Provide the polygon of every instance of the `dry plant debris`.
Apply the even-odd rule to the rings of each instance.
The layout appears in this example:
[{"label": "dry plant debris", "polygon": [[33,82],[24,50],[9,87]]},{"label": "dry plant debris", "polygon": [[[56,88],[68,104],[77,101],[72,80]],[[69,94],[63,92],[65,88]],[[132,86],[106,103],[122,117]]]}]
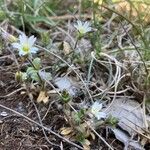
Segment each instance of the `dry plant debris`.
[{"label": "dry plant debris", "polygon": [[[17,150],[57,149],[66,150],[78,149],[91,150],[103,149],[120,150],[146,150],[150,149],[150,63],[149,10],[149,2],[142,1],[120,1],[112,0],[111,2],[105,1],[85,0],[77,2],[70,0],[66,0],[64,4],[60,1],[60,5],[56,2],[37,0],[39,1],[23,1],[11,1],[0,2],[0,103],[0,149]],[[64,8],[70,11],[72,15],[68,14]]]}]

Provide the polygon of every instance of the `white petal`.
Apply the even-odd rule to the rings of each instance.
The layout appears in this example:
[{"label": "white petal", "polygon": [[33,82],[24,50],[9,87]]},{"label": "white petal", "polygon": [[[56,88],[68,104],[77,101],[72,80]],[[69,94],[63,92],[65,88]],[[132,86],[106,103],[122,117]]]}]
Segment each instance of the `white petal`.
[{"label": "white petal", "polygon": [[90,32],[92,29],[93,28],[89,27],[86,29],[86,32]]},{"label": "white petal", "polygon": [[20,35],[19,36],[20,44],[22,44],[22,45],[27,42],[27,36],[23,33]]},{"label": "white petal", "polygon": [[74,27],[78,30],[82,27],[78,24],[74,24]]},{"label": "white petal", "polygon": [[14,48],[21,49],[21,45],[18,43],[12,43],[12,45]]},{"label": "white petal", "polygon": [[95,117],[99,120],[102,118],[106,118],[106,113],[102,112],[98,112]]},{"label": "white petal", "polygon": [[83,23],[82,22],[78,20],[77,22],[78,30],[80,30],[80,28],[83,28]]},{"label": "white petal", "polygon": [[30,51],[32,53],[37,53],[38,49],[37,47],[32,47]]},{"label": "white petal", "polygon": [[79,19],[77,22],[78,26],[82,26],[82,23]]},{"label": "white petal", "polygon": [[32,46],[33,46],[36,40],[37,39],[33,36],[30,36],[28,40],[29,45]]},{"label": "white petal", "polygon": [[93,106],[92,104],[92,109],[95,109],[99,111],[102,109],[102,103],[100,103],[96,101],[97,102],[94,102]]},{"label": "white petal", "polygon": [[90,26],[90,23],[86,21],[83,26],[86,28]]},{"label": "white petal", "polygon": [[22,50],[19,50],[19,55],[22,56],[28,54]]}]

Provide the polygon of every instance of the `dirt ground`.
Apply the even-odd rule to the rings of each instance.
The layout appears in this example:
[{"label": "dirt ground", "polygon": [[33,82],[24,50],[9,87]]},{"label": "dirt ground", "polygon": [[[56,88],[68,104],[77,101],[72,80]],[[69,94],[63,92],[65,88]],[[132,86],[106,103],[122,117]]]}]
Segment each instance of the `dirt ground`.
[{"label": "dirt ground", "polygon": [[[0,108],[0,150],[41,150],[60,149],[60,147],[56,147],[47,142],[46,138],[41,128],[35,124],[32,123],[19,115],[5,109]],[[37,122],[39,122],[35,108],[22,87],[15,80],[15,73],[17,69],[16,65],[12,58],[12,53],[7,52],[0,54],[0,104],[18,112]],[[66,120],[64,119],[63,112],[60,107],[59,109],[57,104],[52,101],[56,98],[52,97],[50,102],[46,105],[40,104],[35,103],[41,117],[44,126],[53,130],[54,132],[59,133],[61,128],[66,124]],[[59,145],[63,144],[63,149],[68,150],[78,150],[73,146],[65,142],[61,139],[47,131],[45,131],[46,135],[51,143]],[[116,150],[122,150],[122,144],[115,139],[113,135],[109,134],[109,138],[108,142],[114,146]],[[108,149],[101,141],[97,140],[92,143],[92,150],[101,149],[106,150]],[[106,131],[105,129],[102,131],[100,131],[106,139]],[[78,142],[77,144],[81,145]]]}]

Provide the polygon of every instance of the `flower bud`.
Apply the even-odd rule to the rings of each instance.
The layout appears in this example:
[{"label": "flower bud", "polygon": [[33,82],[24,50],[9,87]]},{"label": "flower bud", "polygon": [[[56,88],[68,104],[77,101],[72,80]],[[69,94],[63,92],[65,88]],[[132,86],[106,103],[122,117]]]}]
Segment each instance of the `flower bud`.
[{"label": "flower bud", "polygon": [[26,80],[27,80],[27,74],[20,71],[17,71],[15,75],[15,80],[18,82],[22,82]]},{"label": "flower bud", "polygon": [[3,39],[11,43],[16,42],[17,42],[18,39],[14,36],[5,31],[1,33],[3,34],[2,35]]}]

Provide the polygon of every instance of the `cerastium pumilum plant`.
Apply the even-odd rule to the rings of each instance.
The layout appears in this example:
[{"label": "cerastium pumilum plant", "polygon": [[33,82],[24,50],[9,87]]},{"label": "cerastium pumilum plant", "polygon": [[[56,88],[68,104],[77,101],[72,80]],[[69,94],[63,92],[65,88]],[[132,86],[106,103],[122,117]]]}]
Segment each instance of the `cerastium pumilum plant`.
[{"label": "cerastium pumilum plant", "polygon": [[[95,131],[96,128],[106,124],[106,123],[113,126],[117,123],[117,118],[115,121],[115,118],[111,117],[107,117],[107,114],[102,110],[103,106],[103,104],[97,101],[93,102],[91,106],[90,107],[86,109],[82,108],[78,110],[75,110],[71,105],[69,95],[65,94],[65,91],[64,93],[66,96],[64,100],[65,105],[64,103],[65,108],[64,111],[66,115],[66,117],[70,126],[71,127],[64,127],[59,130],[61,130],[61,134],[65,136],[67,138],[78,141],[82,144],[85,149],[90,149],[90,142],[88,139],[90,136],[93,140],[95,139],[95,135],[92,129]],[[76,42],[74,48],[75,50],[77,47],[77,45],[80,40],[86,36],[86,34],[87,34],[92,31],[92,28],[89,22],[83,22],[79,20],[78,20],[76,24],[74,24],[74,26],[76,29],[77,33]],[[70,107],[73,110],[75,111],[70,111]]]},{"label": "cerastium pumilum plant", "polygon": [[[36,38],[37,37],[31,36],[29,37],[24,34],[25,33],[20,34],[18,38],[17,38],[3,30],[2,28],[2,37],[6,40],[11,43],[12,47],[18,51],[19,57],[21,57],[21,62],[18,70],[15,75],[15,79],[19,82],[24,83],[26,83],[26,85],[29,85],[30,82],[33,85],[32,83],[37,83],[40,87],[40,92],[39,96],[37,100],[39,102],[43,101],[44,103],[48,102],[48,97],[46,94],[46,81],[51,79],[51,73],[42,70],[41,58],[36,57],[36,53],[37,53],[39,49],[35,46]],[[24,72],[22,71],[21,70],[22,67],[27,61],[28,63],[26,70]]]},{"label": "cerastium pumilum plant", "polygon": [[[60,133],[66,137],[74,141],[79,141],[83,146],[83,147],[91,149],[90,148],[90,141],[87,139],[91,136],[94,141],[95,137],[95,130],[96,128],[109,123],[110,121],[105,112],[103,112],[103,104],[98,101],[94,102],[92,102],[92,105],[87,107],[88,108],[81,108],[77,110],[73,108],[71,101],[72,101],[72,97],[66,90],[62,90],[61,95],[57,90],[57,92],[60,96],[63,103],[63,110],[67,121],[70,126],[71,127],[64,127],[60,129]],[[39,47],[35,45],[36,39],[33,35],[29,37],[24,34],[25,33],[20,34],[18,38],[17,38],[2,30],[2,34],[3,38],[4,38],[11,43],[12,47],[18,51],[19,57],[21,57],[21,62],[18,70],[15,75],[16,80],[22,83],[26,83],[26,87],[29,85],[34,83],[39,85],[40,86],[40,90],[39,95],[37,101],[47,103],[49,98],[46,94],[47,88],[46,90],[46,85],[47,81],[52,80],[51,73],[42,70],[42,60],[38,57],[37,56],[37,52],[39,51]],[[80,40],[88,33],[92,31],[92,30],[91,26],[89,22],[83,22],[79,20],[78,20],[76,24],[74,24],[74,26],[77,32],[77,36],[76,38],[77,40],[74,49],[75,49],[77,45],[79,40]],[[21,70],[22,66],[28,62],[25,72]],[[113,119],[111,116],[111,120]],[[114,122],[113,120],[113,124],[114,126]]]}]

